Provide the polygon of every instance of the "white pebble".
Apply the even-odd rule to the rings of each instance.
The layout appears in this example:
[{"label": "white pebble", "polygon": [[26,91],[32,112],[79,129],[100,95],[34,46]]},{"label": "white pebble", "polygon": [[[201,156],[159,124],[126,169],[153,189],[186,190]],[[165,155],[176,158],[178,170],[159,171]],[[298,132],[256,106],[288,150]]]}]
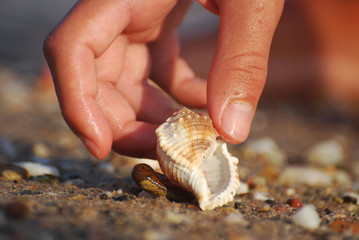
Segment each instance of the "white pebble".
[{"label": "white pebble", "polygon": [[241,213],[232,213],[228,215],[225,220],[228,224],[233,224],[246,225],[247,223],[247,221],[246,221]]},{"label": "white pebble", "polygon": [[16,162],[18,163],[14,163],[14,164],[23,168],[27,170],[28,171],[30,176],[38,176],[48,174],[48,175],[52,175],[58,177],[60,176],[59,170],[56,167],[42,164],[38,163],[28,162]]},{"label": "white pebble", "polygon": [[167,223],[168,222],[175,224],[179,224],[188,222],[189,218],[184,214],[181,214],[173,212],[169,210],[166,210],[165,213],[164,219]]},{"label": "white pebble", "polygon": [[47,158],[51,155],[51,151],[45,144],[41,143],[37,143],[33,145],[33,152],[36,157],[43,158]]},{"label": "white pebble", "polygon": [[274,198],[270,197],[268,197],[268,193],[264,192],[255,192],[254,194],[254,198],[255,200],[264,201],[262,202],[269,200],[274,200]]},{"label": "white pebble", "polygon": [[240,185],[238,189],[237,190],[236,194],[238,195],[247,194],[249,191],[249,187],[247,183],[241,182],[240,181]]},{"label": "white pebble", "polygon": [[318,228],[320,224],[321,220],[314,206],[312,205],[307,205],[303,207],[293,216],[293,219],[294,223],[302,227],[307,229],[314,230]]},{"label": "white pebble", "polygon": [[337,165],[341,163],[344,159],[344,152],[343,148],[337,141],[333,140],[328,140],[319,143],[314,146],[309,150],[308,155],[308,161],[314,163],[325,166],[333,165]]},{"label": "white pebble", "polygon": [[287,167],[282,173],[279,179],[280,182],[284,184],[307,184],[311,186],[326,186],[331,185],[332,181],[332,180],[331,176],[324,171],[322,170],[310,167],[299,167],[295,166],[293,167]]},{"label": "white pebble", "polygon": [[296,189],[292,187],[291,187],[287,189],[286,192],[286,196],[290,197],[295,195],[296,193]]},{"label": "white pebble", "polygon": [[107,197],[108,198],[112,198],[113,196],[112,192],[108,191],[104,192],[104,193]]},{"label": "white pebble", "polygon": [[258,140],[247,143],[247,144],[244,149],[244,153],[248,155],[252,156],[256,158],[261,158],[266,160],[274,164],[281,165],[287,160],[287,157],[285,153],[279,148],[275,141],[271,138],[263,138]]}]

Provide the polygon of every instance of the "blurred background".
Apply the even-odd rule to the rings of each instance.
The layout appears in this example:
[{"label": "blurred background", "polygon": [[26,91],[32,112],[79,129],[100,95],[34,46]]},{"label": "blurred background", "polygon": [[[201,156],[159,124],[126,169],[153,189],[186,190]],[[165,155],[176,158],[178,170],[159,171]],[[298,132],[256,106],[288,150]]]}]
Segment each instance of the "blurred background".
[{"label": "blurred background", "polygon": [[[357,15],[359,4],[352,1],[343,2],[335,0],[326,1],[320,0],[314,2],[304,0],[302,1],[286,1],[285,8],[273,40],[269,62],[268,80],[259,105],[272,104],[277,101],[287,102],[291,101],[303,103],[308,102],[313,106],[313,100],[336,102],[326,111],[332,111],[332,106],[341,108],[341,102],[350,102],[350,112],[356,111],[359,88],[359,61],[356,41],[359,37],[356,28],[359,24],[359,19]],[[35,126],[42,126],[50,117],[63,122],[58,111],[58,105],[49,79],[49,75],[44,74],[45,62],[42,51],[42,43],[46,36],[56,24],[60,21],[76,1],[72,0],[55,1],[43,0],[32,1],[18,0],[7,1],[0,0],[0,129],[0,134],[5,134],[23,137],[23,132],[16,129],[19,125],[28,125],[27,131],[35,131]],[[212,58],[214,54],[219,24],[219,17],[208,12],[195,1],[179,29],[182,46],[182,55],[194,69],[199,77],[206,78],[209,70]],[[45,113],[42,121],[34,120],[34,113],[49,110],[52,114]],[[21,115],[19,122],[14,128],[4,127]],[[28,113],[24,122],[24,112]]]}]

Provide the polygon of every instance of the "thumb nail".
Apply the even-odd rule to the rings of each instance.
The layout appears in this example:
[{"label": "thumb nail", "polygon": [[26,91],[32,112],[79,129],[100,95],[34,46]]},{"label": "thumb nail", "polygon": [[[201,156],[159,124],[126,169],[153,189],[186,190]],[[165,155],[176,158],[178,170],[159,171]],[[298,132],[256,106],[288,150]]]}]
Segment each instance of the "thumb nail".
[{"label": "thumb nail", "polygon": [[225,110],[222,116],[222,128],[226,134],[236,142],[243,142],[248,136],[251,123],[253,116],[253,109],[252,105],[246,102],[241,101],[237,101],[230,104]]}]

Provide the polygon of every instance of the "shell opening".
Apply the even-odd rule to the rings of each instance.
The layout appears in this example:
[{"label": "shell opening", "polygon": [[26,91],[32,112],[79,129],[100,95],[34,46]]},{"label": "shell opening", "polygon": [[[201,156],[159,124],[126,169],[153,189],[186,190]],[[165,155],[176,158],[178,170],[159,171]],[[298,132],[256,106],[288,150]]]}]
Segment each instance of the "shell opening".
[{"label": "shell opening", "polygon": [[228,167],[228,163],[224,161],[225,157],[221,148],[221,144],[216,144],[214,151],[208,151],[212,154],[205,158],[202,163],[202,170],[204,174],[210,193],[213,194],[219,193],[224,190],[227,185],[228,185],[230,172]]},{"label": "shell opening", "polygon": [[238,164],[238,159],[230,155],[227,149],[226,142],[218,141],[215,145],[213,151],[209,151],[210,155],[205,158],[202,162],[201,167],[207,184],[208,190],[211,193],[207,196],[212,196],[208,199],[203,199],[199,202],[202,209],[210,209],[214,208],[213,202],[227,202],[232,200],[236,190],[239,186],[238,176],[236,176],[237,172],[231,171],[230,167],[227,161],[223,160],[227,158],[231,158],[234,165]]}]

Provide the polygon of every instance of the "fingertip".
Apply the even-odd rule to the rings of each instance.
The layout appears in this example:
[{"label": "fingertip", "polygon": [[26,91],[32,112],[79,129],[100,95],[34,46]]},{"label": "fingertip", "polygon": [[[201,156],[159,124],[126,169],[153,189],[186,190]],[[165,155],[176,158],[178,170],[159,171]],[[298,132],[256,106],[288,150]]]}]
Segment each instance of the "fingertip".
[{"label": "fingertip", "polygon": [[100,160],[102,160],[106,158],[110,152],[111,150],[111,144],[107,144],[95,143],[99,141],[97,141],[91,140],[91,139],[84,136],[79,136],[79,137],[85,146],[92,155],[96,158]]}]

